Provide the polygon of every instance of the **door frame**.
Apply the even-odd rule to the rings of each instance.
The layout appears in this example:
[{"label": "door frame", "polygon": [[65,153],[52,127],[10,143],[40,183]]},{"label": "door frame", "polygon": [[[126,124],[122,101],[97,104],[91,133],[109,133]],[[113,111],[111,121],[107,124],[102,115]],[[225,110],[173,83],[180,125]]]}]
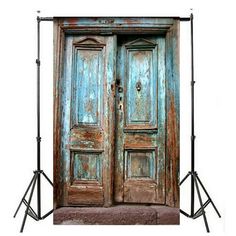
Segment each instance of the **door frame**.
[{"label": "door frame", "polygon": [[[63,196],[64,183],[61,179],[61,118],[61,80],[63,77],[63,65],[65,41],[66,34],[93,34],[97,35],[128,34],[144,34],[142,35],[158,34],[165,35],[166,49],[166,59],[165,63],[166,79],[166,133],[165,137],[166,147],[166,159],[165,163],[166,177],[165,181],[166,189],[165,193],[166,197],[165,204],[172,207],[179,207],[179,155],[180,151],[179,144],[179,126],[180,122],[179,115],[179,27],[180,17],[54,17],[54,61],[53,65],[54,75],[54,87],[53,92],[54,96],[53,139],[53,157],[54,179],[54,208],[61,206],[64,201]],[[115,83],[112,88],[115,89]],[[105,205],[110,205],[111,203]]]}]

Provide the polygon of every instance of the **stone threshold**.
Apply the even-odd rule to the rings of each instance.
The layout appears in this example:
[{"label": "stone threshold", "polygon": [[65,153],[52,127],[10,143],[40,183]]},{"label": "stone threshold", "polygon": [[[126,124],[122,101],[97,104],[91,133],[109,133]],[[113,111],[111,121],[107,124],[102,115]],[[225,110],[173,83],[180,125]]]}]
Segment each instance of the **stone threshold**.
[{"label": "stone threshold", "polygon": [[102,207],[62,207],[54,210],[53,223],[59,225],[123,225],[179,225],[179,208],[174,208],[166,206],[152,205],[148,206],[142,205],[116,205],[108,208]]}]

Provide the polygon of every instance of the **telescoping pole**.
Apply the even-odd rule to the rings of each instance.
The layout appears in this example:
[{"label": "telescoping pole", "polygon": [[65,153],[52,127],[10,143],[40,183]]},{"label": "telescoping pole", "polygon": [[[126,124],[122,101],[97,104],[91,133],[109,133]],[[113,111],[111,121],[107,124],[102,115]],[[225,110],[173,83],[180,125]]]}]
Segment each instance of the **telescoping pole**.
[{"label": "telescoping pole", "polygon": [[[192,174],[195,172],[195,141],[196,135],[195,137],[194,122],[195,124],[194,115],[194,83],[195,85],[194,76],[194,60],[193,35],[193,16],[192,12],[190,16],[191,30],[191,170]],[[194,179],[193,175],[191,175],[191,217],[193,217],[194,213]]]},{"label": "telescoping pole", "polygon": [[[41,161],[40,163],[41,155],[41,145],[40,126],[40,17],[37,17],[37,57],[36,61],[37,67],[37,138],[36,136],[37,142],[37,171],[40,172],[41,170]],[[41,219],[41,177],[42,176],[38,175],[37,184],[37,204],[38,218]]]}]

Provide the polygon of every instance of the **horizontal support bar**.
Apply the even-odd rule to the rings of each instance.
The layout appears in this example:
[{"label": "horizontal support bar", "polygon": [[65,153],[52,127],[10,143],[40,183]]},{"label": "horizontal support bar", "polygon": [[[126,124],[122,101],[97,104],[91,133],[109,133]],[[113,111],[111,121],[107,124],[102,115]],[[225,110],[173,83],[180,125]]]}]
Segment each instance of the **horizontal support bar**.
[{"label": "horizontal support bar", "polygon": [[53,213],[54,210],[52,208],[52,210],[45,214],[42,218],[43,219],[44,219],[52,213]]},{"label": "horizontal support bar", "polygon": [[39,220],[37,216],[35,215],[30,211],[26,213],[32,218],[37,221]]},{"label": "horizontal support bar", "polygon": [[190,217],[190,215],[184,211],[180,209],[180,213],[181,213],[187,217]]},{"label": "horizontal support bar", "polygon": [[37,17],[37,20],[42,21],[53,21],[53,17]]},{"label": "horizontal support bar", "polygon": [[180,17],[179,20],[182,21],[190,21],[192,19],[189,17]]},{"label": "horizontal support bar", "polygon": [[194,214],[193,219],[197,219],[199,217],[203,215],[203,211],[202,210],[200,211],[199,212]]},{"label": "horizontal support bar", "polygon": [[[202,215],[203,214],[201,206],[195,213],[193,217],[195,219]],[[211,201],[208,199],[203,205],[203,211]]]},{"label": "horizontal support bar", "polygon": [[[162,16],[159,16],[161,17],[156,16],[156,18],[170,18],[179,19],[181,21],[189,21],[192,19],[189,17],[181,17],[171,16],[173,17],[169,16],[171,17],[167,16],[166,17]],[[37,19],[40,21],[53,21],[53,17],[38,17]],[[113,17],[116,18],[120,18],[118,17]],[[104,18],[106,17],[101,17]],[[69,16],[68,18],[70,18]],[[82,16],[81,18],[83,18]],[[110,16],[109,18],[111,18]]]}]

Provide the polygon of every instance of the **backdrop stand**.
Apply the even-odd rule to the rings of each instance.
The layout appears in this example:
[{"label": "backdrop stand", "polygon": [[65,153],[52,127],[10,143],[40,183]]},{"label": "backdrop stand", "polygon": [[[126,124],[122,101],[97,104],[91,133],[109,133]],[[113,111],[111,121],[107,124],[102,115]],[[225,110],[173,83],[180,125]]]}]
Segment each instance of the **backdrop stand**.
[{"label": "backdrop stand", "polygon": [[[37,57],[36,61],[37,67],[37,135],[36,139],[37,143],[37,170],[33,171],[34,174],[20,202],[14,215],[15,218],[17,214],[22,204],[22,203],[26,206],[26,210],[24,216],[21,227],[20,232],[23,232],[25,223],[28,215],[37,221],[45,219],[48,216],[53,212],[53,209],[47,213],[45,215],[41,216],[41,174],[49,183],[49,184],[53,186],[52,182],[44,172],[41,168],[40,164],[41,158],[41,150],[40,121],[40,22],[43,21],[52,21],[53,19],[54,18],[46,17],[48,18],[43,18],[38,16],[37,19]],[[37,181],[37,213],[35,212],[31,206],[31,202],[34,192],[36,183]],[[26,200],[26,196],[30,190],[30,192],[28,200]]]},{"label": "backdrop stand", "polygon": [[[191,176],[191,210],[190,214],[189,214],[184,211],[180,209],[180,212],[184,215],[190,218],[195,219],[201,216],[203,216],[204,221],[207,233],[208,232],[210,232],[206,216],[205,209],[210,203],[211,203],[216,212],[219,217],[221,217],[221,216],[214,203],[208,193],[206,189],[198,176],[197,172],[195,170],[195,137],[196,139],[194,128],[194,122],[195,124],[194,115],[194,87],[195,83],[194,78],[194,63],[193,42],[193,14],[190,15],[191,31],[191,169],[183,179],[180,183],[180,185],[183,184],[186,179],[190,176]],[[194,201],[195,187],[200,204],[200,208],[195,212],[194,207]],[[200,186],[205,193],[207,197],[207,201],[203,203],[201,195],[200,188],[199,189]]]},{"label": "backdrop stand", "polygon": [[[45,215],[41,216],[41,174],[53,187],[53,183],[51,181],[41,168],[40,164],[41,158],[41,151],[40,120],[40,21],[53,21],[53,17],[41,17],[37,16],[37,57],[36,61],[37,67],[37,138],[36,136],[37,144],[37,170],[33,171],[34,174],[20,202],[14,215],[15,218],[17,214],[22,204],[22,203],[26,206],[26,210],[24,216],[21,227],[20,232],[23,232],[25,223],[28,215],[37,221],[45,219],[48,216],[53,212],[53,209],[48,212]],[[191,25],[191,169],[183,179],[180,183],[180,185],[183,184],[186,179],[191,175],[191,210],[190,214],[180,209],[180,212],[184,215],[190,218],[195,219],[202,215],[203,217],[207,232],[210,232],[207,220],[205,211],[204,209],[211,203],[216,212],[219,217],[221,216],[215,205],[195,170],[195,138],[196,138],[194,130],[194,83],[195,85],[194,76],[194,68],[193,45],[193,14],[191,14],[190,17],[180,18],[180,21],[190,21]],[[36,183],[37,181],[37,214],[31,206],[31,202],[34,192]],[[194,208],[194,196],[195,188],[196,188],[198,199],[199,199],[200,207],[195,213]],[[208,198],[203,204],[201,195],[199,185],[205,193]],[[26,196],[30,190],[28,201],[26,200]]]}]

